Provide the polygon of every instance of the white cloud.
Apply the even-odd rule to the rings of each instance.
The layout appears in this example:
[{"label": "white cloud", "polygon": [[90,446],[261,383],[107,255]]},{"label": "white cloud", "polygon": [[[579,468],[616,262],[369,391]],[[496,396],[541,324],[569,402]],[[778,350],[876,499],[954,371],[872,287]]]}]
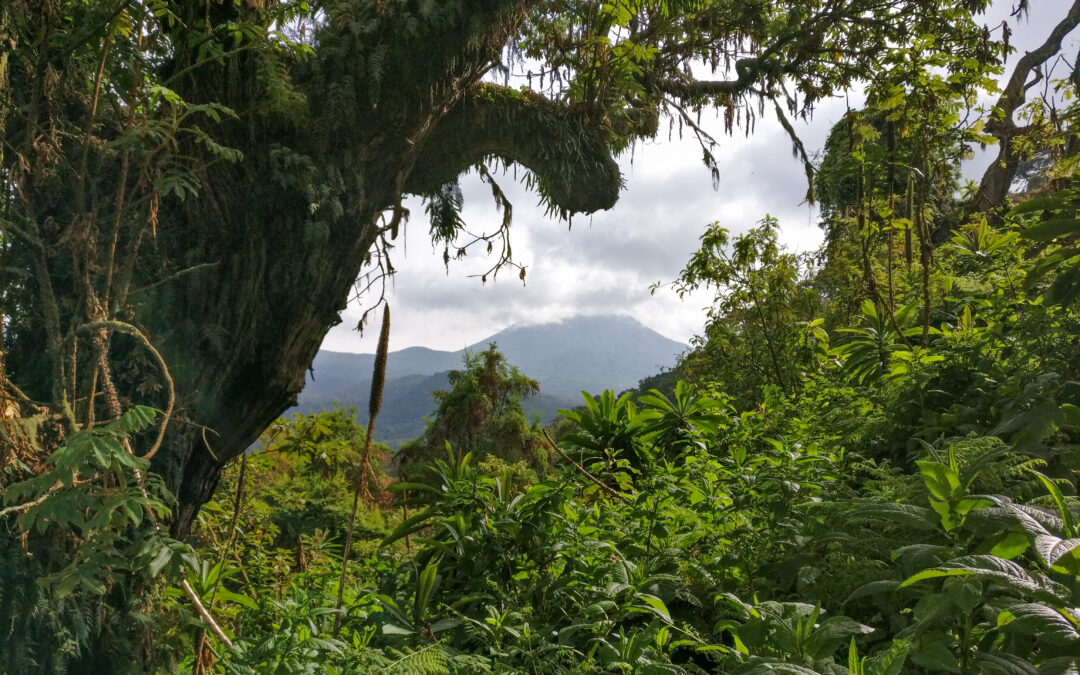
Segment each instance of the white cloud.
[{"label": "white cloud", "polygon": [[[702,327],[707,294],[680,301],[668,288],[649,294],[652,282],[674,280],[695,248],[705,225],[717,219],[734,231],[745,231],[768,213],[780,218],[787,242],[802,250],[815,248],[820,238],[811,209],[800,202],[807,189],[801,164],[791,157],[789,140],[776,122],[762,119],[754,136],[723,137],[717,154],[722,180],[715,191],[696,142],[688,138],[648,143],[621,160],[628,187],[613,210],[575,218],[571,225],[545,217],[535,198],[508,175],[499,179],[514,205],[512,242],[515,258],[527,267],[526,286],[511,269],[482,285],[473,275],[486,271],[493,259],[477,253],[451,263],[448,275],[442,264],[442,251],[431,249],[422,207],[415,201],[409,205],[413,215],[393,263],[398,270],[389,297],[394,317],[391,341],[394,349],[417,345],[451,350],[474,342],[512,324],[556,320],[579,314],[626,313],[668,337],[685,342]],[[463,181],[466,221],[472,230],[495,229],[502,215],[495,211],[488,187],[471,175]],[[355,302],[343,315],[343,323],[329,333],[323,348],[342,351],[373,351],[375,335],[352,331],[362,310]],[[814,143],[833,122],[821,114],[805,134]]]}]

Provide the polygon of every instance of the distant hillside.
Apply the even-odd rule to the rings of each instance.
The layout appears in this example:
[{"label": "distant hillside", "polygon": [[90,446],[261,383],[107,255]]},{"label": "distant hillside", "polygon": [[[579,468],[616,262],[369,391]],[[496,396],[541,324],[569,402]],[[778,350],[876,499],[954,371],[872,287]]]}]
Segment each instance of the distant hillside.
[{"label": "distant hillside", "polygon": [[[608,315],[568,319],[562,322],[537,325],[513,326],[459,351],[449,353],[415,346],[388,354],[387,375],[376,438],[395,447],[423,433],[424,417],[434,412],[433,391],[448,388],[447,371],[462,367],[464,353],[482,351],[490,343],[496,343],[509,362],[540,383],[541,395],[525,400],[526,410],[545,422],[555,416],[557,409],[578,406],[582,390],[596,393],[604,389],[619,391],[636,386],[639,380],[671,366],[685,346],[660,335],[629,317]],[[335,401],[367,411],[374,355],[320,351],[313,362],[313,374],[299,398],[298,411],[316,411],[328,408]]]}]

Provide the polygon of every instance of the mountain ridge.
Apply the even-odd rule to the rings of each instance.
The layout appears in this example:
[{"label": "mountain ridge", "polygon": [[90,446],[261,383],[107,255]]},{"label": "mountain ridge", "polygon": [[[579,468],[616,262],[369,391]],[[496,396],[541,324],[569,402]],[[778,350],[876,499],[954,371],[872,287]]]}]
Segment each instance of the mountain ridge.
[{"label": "mountain ridge", "polygon": [[[463,367],[464,353],[477,353],[493,342],[505,357],[524,374],[540,382],[540,395],[525,400],[526,412],[546,423],[558,409],[580,405],[580,391],[596,393],[604,389],[623,390],[637,385],[640,379],[672,366],[686,345],[665,337],[626,315],[575,316],[556,323],[515,324],[458,351],[444,351],[415,346],[389,352],[378,437],[394,447],[423,433],[425,417],[436,409],[431,392],[448,388],[448,372]],[[335,402],[366,410],[375,355],[320,350],[312,365],[312,373],[293,411],[315,412],[329,408]]]}]

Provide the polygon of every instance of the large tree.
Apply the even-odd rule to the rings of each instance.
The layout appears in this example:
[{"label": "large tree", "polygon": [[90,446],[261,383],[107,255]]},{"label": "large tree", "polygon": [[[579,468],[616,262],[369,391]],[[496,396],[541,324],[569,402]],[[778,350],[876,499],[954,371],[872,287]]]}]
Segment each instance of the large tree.
[{"label": "large tree", "polygon": [[478,461],[493,457],[511,464],[522,463],[542,475],[551,467],[550,452],[536,423],[530,424],[522,404],[523,399],[539,393],[539,382],[522,373],[499,352],[495,343],[490,343],[487,350],[474,354],[465,353],[463,369],[450,371],[447,378],[451,389],[432,392],[438,406],[427,424],[424,434],[402,446],[396,459],[399,463],[401,480],[426,482],[432,479],[431,470],[436,460],[446,458],[447,447],[460,456],[470,452]]},{"label": "large tree", "polygon": [[1000,49],[971,18],[985,0],[798,0],[791,2],[727,0],[439,0],[8,0],[0,4],[0,222],[6,393],[19,400],[21,416],[39,415],[67,432],[113,417],[133,402],[167,409],[167,431],[135,439],[134,452],[153,455],[153,466],[178,498],[171,529],[182,535],[215,487],[221,469],[295,400],[313,357],[361,274],[391,271],[387,253],[404,220],[403,194],[423,195],[430,199],[434,237],[454,252],[458,231],[456,177],[478,164],[492,182],[491,163],[522,165],[550,210],[561,216],[610,208],[623,184],[614,157],[636,141],[659,134],[665,120],[702,140],[707,165],[712,142],[696,122],[702,108],[720,107],[729,127],[750,127],[765,108],[782,118],[810,114],[815,103],[886,67],[897,51],[915,49],[940,55],[947,69],[994,62]]}]

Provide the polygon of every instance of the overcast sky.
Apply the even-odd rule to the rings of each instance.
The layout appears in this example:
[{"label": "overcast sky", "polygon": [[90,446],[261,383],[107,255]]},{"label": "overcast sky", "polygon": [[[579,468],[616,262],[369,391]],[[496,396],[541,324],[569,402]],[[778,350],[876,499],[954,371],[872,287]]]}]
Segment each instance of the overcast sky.
[{"label": "overcast sky", "polygon": [[[497,179],[515,206],[511,240],[515,259],[528,268],[524,287],[512,268],[484,284],[471,275],[485,271],[494,262],[478,249],[462,261],[451,262],[448,274],[442,263],[442,250],[431,248],[427,218],[418,199],[407,202],[413,216],[397,244],[392,263],[399,271],[387,290],[392,312],[391,351],[415,345],[457,351],[513,324],[555,321],[579,314],[626,313],[661,334],[684,343],[701,330],[711,294],[699,294],[680,301],[669,288],[650,294],[651,283],[675,279],[696,247],[704,226],[716,220],[735,233],[747,230],[767,214],[779,219],[782,239],[791,250],[814,250],[822,239],[814,208],[802,202],[807,187],[802,165],[792,157],[790,140],[773,117],[765,116],[750,135],[724,136],[719,122],[705,120],[720,144],[715,153],[722,178],[715,191],[695,140],[665,135],[619,159],[627,186],[612,210],[574,218],[572,226],[545,216],[535,197],[507,175]],[[1019,24],[1011,18],[1017,52],[1010,58],[1006,73],[1024,51],[1040,44],[1072,3],[1065,0],[1031,0],[1030,16]],[[377,318],[361,336],[354,328],[369,298],[353,301],[323,342],[324,350],[373,353],[377,337]],[[488,187],[472,174],[462,179],[465,221],[471,231],[495,230],[500,220]],[[843,116],[849,102],[839,98],[819,105],[812,122],[795,125],[809,152],[819,151],[831,126]],[[998,1],[985,22],[993,26],[1008,16],[1012,3]],[[965,175],[978,176],[987,160],[978,158],[965,167]],[[1075,35],[1064,48],[1070,59],[1077,52]],[[850,105],[857,107],[862,97],[860,92],[851,94]]]}]

